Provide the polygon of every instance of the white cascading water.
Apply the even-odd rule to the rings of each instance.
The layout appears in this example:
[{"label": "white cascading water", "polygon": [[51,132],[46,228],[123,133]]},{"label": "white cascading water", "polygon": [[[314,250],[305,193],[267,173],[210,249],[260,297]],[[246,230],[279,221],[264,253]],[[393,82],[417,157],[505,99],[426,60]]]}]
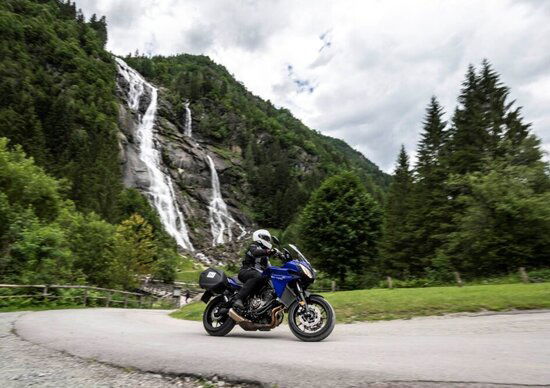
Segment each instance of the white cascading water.
[{"label": "white cascading water", "polygon": [[190,103],[186,101],[184,105],[186,114],[185,121],[184,135],[188,137],[192,137],[192,120],[191,111],[189,107]]},{"label": "white cascading water", "polygon": [[235,225],[241,229],[241,234],[238,239],[242,238],[246,233],[245,229],[232,218],[223,199],[221,194],[219,178],[213,160],[208,154],[206,157],[208,161],[211,173],[212,197],[209,207],[209,211],[211,230],[213,238],[212,245],[223,244],[223,243],[232,241],[232,227]]},{"label": "white cascading water", "polygon": [[146,167],[150,182],[148,193],[151,201],[158,212],[162,223],[165,229],[176,241],[179,246],[185,249],[193,251],[194,249],[189,237],[184,217],[177,204],[172,181],[170,176],[162,171],[160,153],[155,147],[153,130],[157,108],[157,89],[150,84],[136,71],[130,67],[122,59],[116,58],[119,72],[125,78],[129,85],[128,99],[130,110],[138,111],[140,100],[147,87],[151,92],[151,100],[145,113],[141,118],[136,132],[139,143],[139,157]]}]

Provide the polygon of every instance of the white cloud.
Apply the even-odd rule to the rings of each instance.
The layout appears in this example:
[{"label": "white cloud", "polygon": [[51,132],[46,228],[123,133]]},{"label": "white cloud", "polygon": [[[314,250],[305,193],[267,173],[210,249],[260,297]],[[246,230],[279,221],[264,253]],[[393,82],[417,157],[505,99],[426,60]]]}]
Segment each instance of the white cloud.
[{"label": "white cloud", "polygon": [[342,138],[387,171],[391,171],[401,142],[414,153],[425,107],[431,95],[437,95],[447,111],[452,113],[467,64],[478,65],[484,57],[489,59],[512,91],[512,95],[524,109],[524,113],[550,152],[550,90],[547,86],[550,78],[550,2],[532,0],[516,1],[486,0],[482,2],[470,0],[420,1],[400,0],[344,1],[312,0],[299,2],[291,0],[258,1],[244,0],[76,0],[87,16],[96,13],[107,16],[110,34],[108,48],[118,55],[138,51],[156,54],[175,54],[181,52],[208,55],[225,66],[254,93],[288,108],[308,125],[325,133]]}]

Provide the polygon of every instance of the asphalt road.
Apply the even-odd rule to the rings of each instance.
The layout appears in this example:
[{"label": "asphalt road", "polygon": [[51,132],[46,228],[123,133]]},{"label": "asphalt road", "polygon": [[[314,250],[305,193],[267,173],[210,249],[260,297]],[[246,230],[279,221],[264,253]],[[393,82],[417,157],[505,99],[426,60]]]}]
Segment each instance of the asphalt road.
[{"label": "asphalt road", "polygon": [[538,312],[473,316],[422,318],[394,321],[345,325],[339,325],[328,339],[319,343],[304,343],[294,337],[287,326],[282,326],[271,332],[245,332],[238,328],[224,338],[209,337],[203,330],[201,323],[178,320],[168,317],[166,311],[112,309],[84,309],[35,312],[20,316],[14,324],[17,334],[28,341],[85,358],[156,372],[223,376],[228,379],[258,381],[285,387],[328,387],[359,386],[374,382],[406,382],[425,384],[429,382],[486,383],[550,385],[550,312]]}]

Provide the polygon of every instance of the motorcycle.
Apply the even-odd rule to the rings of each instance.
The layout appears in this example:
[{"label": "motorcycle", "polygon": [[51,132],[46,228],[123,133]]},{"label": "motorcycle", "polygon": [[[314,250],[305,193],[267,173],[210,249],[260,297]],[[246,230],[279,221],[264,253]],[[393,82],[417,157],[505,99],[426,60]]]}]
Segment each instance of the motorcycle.
[{"label": "motorcycle", "polygon": [[[203,314],[203,326],[208,334],[214,336],[226,336],[237,324],[246,331],[269,331],[283,323],[284,313],[288,312],[288,324],[293,334],[300,340],[310,342],[321,341],[330,335],[335,325],[335,314],[333,308],[321,295],[311,293],[306,289],[315,281],[316,272],[306,258],[295,245],[289,244],[290,250],[285,248],[282,252],[276,250],[283,263],[282,267],[269,265],[261,274],[266,280],[263,286],[243,301],[245,307],[244,311],[237,311],[231,307],[237,293],[243,285],[236,276],[228,278],[224,272],[213,268],[209,268],[200,274],[199,284],[205,291],[201,299],[207,305]],[[278,244],[278,240],[274,237],[274,241]]]}]

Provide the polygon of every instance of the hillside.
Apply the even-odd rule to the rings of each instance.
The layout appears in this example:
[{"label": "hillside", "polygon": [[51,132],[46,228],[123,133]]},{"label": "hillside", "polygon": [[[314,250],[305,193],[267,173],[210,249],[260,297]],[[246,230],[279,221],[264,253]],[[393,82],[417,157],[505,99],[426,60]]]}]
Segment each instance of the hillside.
[{"label": "hillside", "polygon": [[116,219],[116,199],[122,189],[120,171],[118,163],[117,128],[117,104],[115,94],[115,69],[110,54],[103,49],[106,39],[105,22],[86,23],[73,4],[67,4],[54,1],[30,1],[8,0],[0,2],[0,137],[6,137],[11,140],[11,145],[20,144],[27,154],[31,156],[50,173],[59,178],[65,178],[70,184],[69,194],[81,210],[95,212],[112,221]]},{"label": "hillside", "polygon": [[165,98],[173,106],[175,114],[184,123],[186,116],[185,105],[187,101],[193,114],[193,136],[218,148],[219,154],[235,162],[226,173],[225,182],[232,186],[229,191],[236,193],[240,203],[252,211],[248,214],[254,221],[270,227],[285,229],[308,199],[310,191],[316,188],[325,177],[344,169],[354,169],[373,196],[381,202],[390,178],[374,164],[341,140],[322,135],[306,126],[285,109],[277,109],[271,103],[252,94],[222,66],[211,61],[208,57],[183,54],[170,57],[155,56],[151,58],[142,56],[126,58],[127,62],[149,80],[165,88]]}]

